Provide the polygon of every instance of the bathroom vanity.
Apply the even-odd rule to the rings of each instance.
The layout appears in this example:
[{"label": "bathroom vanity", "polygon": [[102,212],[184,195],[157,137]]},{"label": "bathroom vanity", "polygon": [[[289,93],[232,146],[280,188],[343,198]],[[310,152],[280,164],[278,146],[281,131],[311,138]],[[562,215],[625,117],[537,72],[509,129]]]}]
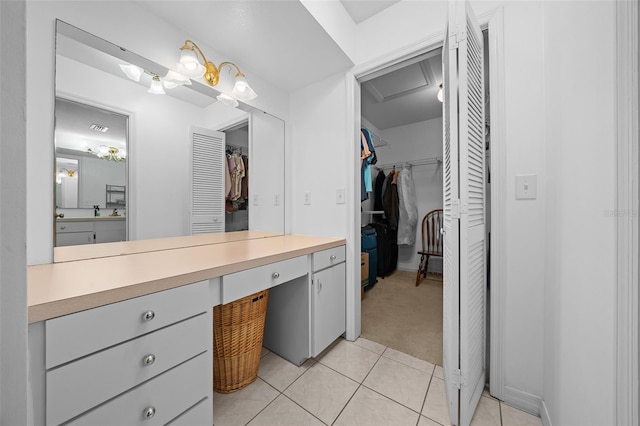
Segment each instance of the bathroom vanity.
[{"label": "bathroom vanity", "polygon": [[80,218],[60,218],[56,219],[56,247],[91,244],[96,244],[122,241],[126,241],[126,219],[122,216],[98,216],[100,217]]},{"label": "bathroom vanity", "polygon": [[106,418],[113,424],[213,424],[216,412],[212,402],[213,376],[212,362],[213,306],[233,301],[267,288],[271,289],[265,331],[265,346],[297,365],[318,354],[345,331],[345,239],[291,235],[260,237],[222,242],[205,241],[210,237],[200,236],[155,240],[155,252],[122,246],[136,242],[117,243],[124,254],[75,260],[52,264],[29,266],[28,272],[29,346],[35,425],[103,424]]}]

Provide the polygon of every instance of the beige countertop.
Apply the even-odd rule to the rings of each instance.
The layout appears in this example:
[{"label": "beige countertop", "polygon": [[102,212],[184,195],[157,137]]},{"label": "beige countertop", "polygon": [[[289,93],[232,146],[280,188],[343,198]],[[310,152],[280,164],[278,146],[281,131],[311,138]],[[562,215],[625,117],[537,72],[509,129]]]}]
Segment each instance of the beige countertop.
[{"label": "beige countertop", "polygon": [[[177,248],[68,262],[29,266],[27,272],[28,294],[28,322],[33,323],[176,287],[260,266],[346,244],[345,239],[338,238],[295,235],[283,235],[269,238],[250,239]],[[194,236],[189,238],[196,242],[198,236]]]},{"label": "beige countertop", "polygon": [[252,239],[266,238],[283,235],[284,234],[262,231],[237,231],[221,233],[153,239],[95,244],[59,247],[54,247],[54,259],[55,263],[133,254],[205,245],[231,242]]},{"label": "beige countertop", "polygon": [[56,221],[64,223],[67,222],[81,222],[94,221],[125,220],[125,216],[111,216],[107,215],[105,216],[101,216],[79,217],[73,217],[57,218]]}]

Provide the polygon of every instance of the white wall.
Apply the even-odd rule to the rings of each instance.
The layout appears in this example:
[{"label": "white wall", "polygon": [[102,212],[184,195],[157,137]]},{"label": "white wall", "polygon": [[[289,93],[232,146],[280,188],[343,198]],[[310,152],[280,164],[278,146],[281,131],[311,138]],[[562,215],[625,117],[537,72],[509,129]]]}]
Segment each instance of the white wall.
[{"label": "white wall", "polygon": [[25,1],[1,1],[0,6],[0,99],[0,240],[0,336],[0,425],[23,425],[28,423],[27,360],[27,301],[26,278],[26,219],[24,213],[26,206],[26,126],[25,117],[26,87],[24,50],[26,42],[25,19]]},{"label": "white wall", "polygon": [[544,299],[544,400],[553,425],[615,424],[616,394],[616,310],[616,272],[615,215],[608,215],[616,206],[615,83],[615,2],[549,2],[544,4],[544,24],[546,119],[547,215]]},{"label": "white wall", "polygon": [[[389,143],[389,147],[381,147],[376,149],[379,164],[400,164],[407,161],[437,157],[442,157],[442,118],[430,120],[387,129],[380,132],[383,139]],[[412,166],[412,172],[416,193],[416,198],[418,210],[418,224],[415,230],[416,236],[414,245],[399,245],[398,262],[398,269],[416,272],[420,258],[416,251],[421,250],[421,221],[425,214],[434,209],[442,208],[443,200],[443,172],[441,164]],[[432,257],[429,262],[429,270],[442,272],[442,264],[441,259]],[[374,169],[372,175],[374,182],[377,173]],[[389,170],[385,170],[386,175]]]},{"label": "white wall", "polygon": [[[347,160],[348,142],[355,145],[358,141],[345,141],[346,124],[346,89],[344,76],[336,75],[292,94],[290,100],[291,104],[292,140],[296,142],[292,143],[292,202],[293,208],[292,233],[345,237],[353,213],[346,210],[346,204],[336,204],[336,188],[346,188],[349,174]],[[303,201],[305,192],[311,192],[311,205],[305,205]]]},{"label": "white wall", "polygon": [[[177,48],[182,41],[190,37],[188,30],[182,30],[154,16],[134,2],[95,1],[87,2],[46,0],[27,2],[27,24],[28,34],[26,50],[27,68],[27,123],[34,123],[27,128],[27,155],[29,159],[27,170],[27,230],[28,264],[50,263],[53,257],[52,240],[53,195],[51,180],[53,173],[53,146],[51,142],[53,131],[55,26],[57,18],[83,29],[169,68],[173,68],[177,59]],[[271,86],[256,75],[251,75],[251,84],[260,96],[249,103],[286,120],[289,111],[288,98],[282,91]],[[201,43],[200,47],[212,58],[226,59],[209,46]],[[143,167],[152,168],[158,159],[158,155],[150,155]],[[148,205],[154,212],[163,211],[164,204],[153,201]],[[139,237],[158,236],[142,226]],[[159,188],[168,178],[162,178],[160,182],[151,182]],[[246,70],[251,69],[251,64],[239,64]],[[161,192],[158,188],[151,196],[155,198]],[[162,137],[159,130],[154,136]],[[211,24],[215,24],[214,16]],[[146,201],[141,199],[141,205]]]}]

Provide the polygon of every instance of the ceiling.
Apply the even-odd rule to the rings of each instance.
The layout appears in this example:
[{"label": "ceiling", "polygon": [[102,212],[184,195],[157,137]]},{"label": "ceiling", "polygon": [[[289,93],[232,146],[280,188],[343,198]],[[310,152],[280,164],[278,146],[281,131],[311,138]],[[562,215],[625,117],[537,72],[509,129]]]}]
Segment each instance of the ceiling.
[{"label": "ceiling", "polygon": [[[55,106],[55,144],[56,148],[86,151],[88,147],[94,149],[101,145],[104,145],[121,149],[126,149],[126,134],[127,118],[122,115],[70,101],[57,98]],[[89,128],[93,124],[109,127],[107,131],[103,133]]]},{"label": "ceiling", "polygon": [[367,19],[377,14],[387,8],[399,2],[401,0],[340,0],[340,1],[355,23],[358,24]]},{"label": "ceiling", "polygon": [[437,49],[421,56],[381,71],[361,82],[361,115],[369,121],[380,130],[437,118],[442,116],[442,103],[437,100],[437,95],[442,79],[441,49]]}]

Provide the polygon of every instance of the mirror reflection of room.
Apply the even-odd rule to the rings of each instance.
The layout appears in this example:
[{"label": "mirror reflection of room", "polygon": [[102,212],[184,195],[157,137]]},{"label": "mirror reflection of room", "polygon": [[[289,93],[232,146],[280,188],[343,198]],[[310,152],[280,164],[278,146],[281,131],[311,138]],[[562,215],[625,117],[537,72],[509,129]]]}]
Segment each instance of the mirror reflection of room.
[{"label": "mirror reflection of room", "polygon": [[248,139],[248,124],[244,122],[224,131],[226,135],[225,150],[227,165],[225,178],[228,183],[225,189],[226,194],[225,199],[225,210],[226,214],[225,223],[225,232],[248,230],[249,226],[248,212],[249,208],[249,172]]},{"label": "mirror reflection of room", "polygon": [[[241,102],[230,103],[220,101],[219,92],[195,80],[171,81],[172,70],[67,23],[57,20],[56,25],[56,138],[57,157],[71,159],[85,158],[78,165],[75,178],[61,174],[70,167],[56,166],[56,233],[86,232],[91,224],[62,227],[62,223],[84,218],[93,222],[117,215],[121,218],[123,229],[119,237],[112,236],[108,241],[140,240],[190,235],[193,212],[189,184],[194,164],[190,154],[192,142],[189,138],[189,129],[194,126],[213,131],[224,130],[232,141],[234,133],[243,134],[241,142],[234,142],[240,149],[240,157],[247,156],[251,146],[256,159],[252,166],[253,186],[247,187],[248,177],[244,177],[244,193],[241,200],[231,198],[229,211],[224,208],[224,226],[206,232],[224,232],[246,230],[280,233],[284,232],[284,124],[282,120]],[[65,109],[81,103],[101,107],[106,115],[122,117],[130,133],[123,136],[123,144],[102,140],[113,134],[117,126],[97,118],[93,120],[99,129],[109,128],[103,133],[87,129],[76,150],[70,154],[62,144]],[[84,170],[92,154],[95,163],[99,158],[96,154],[106,156],[99,163],[121,168],[122,172],[120,179],[112,179],[109,171],[98,171],[97,165]],[[92,240],[83,235],[63,245],[58,237],[55,246],[106,242],[98,236]],[[101,179],[99,192],[89,194],[87,184],[96,187],[88,178],[90,173],[97,179]],[[226,69],[220,76],[221,87],[230,79]],[[77,204],[72,194],[74,181],[77,185]],[[180,60],[180,50],[176,49],[175,61]],[[113,155],[122,157],[122,161],[113,161]],[[74,126],[81,126],[69,117]],[[282,173],[273,173],[273,166]]]}]

